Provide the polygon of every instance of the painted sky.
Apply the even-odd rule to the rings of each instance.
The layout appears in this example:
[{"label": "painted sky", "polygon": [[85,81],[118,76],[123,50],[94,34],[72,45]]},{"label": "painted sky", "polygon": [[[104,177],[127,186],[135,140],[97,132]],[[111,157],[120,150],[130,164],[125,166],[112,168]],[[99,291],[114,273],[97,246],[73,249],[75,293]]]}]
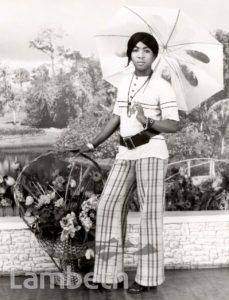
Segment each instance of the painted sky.
[{"label": "painted sky", "polygon": [[219,28],[229,32],[229,0],[120,0],[0,0],[0,63],[16,66],[32,67],[45,62],[46,56],[38,51],[29,48],[29,40],[33,39],[41,28],[51,26],[62,28],[67,34],[63,41],[64,45],[73,49],[78,50],[85,56],[97,53],[95,42],[93,36],[100,31],[113,14],[123,5],[149,5],[159,7],[169,7],[180,8],[211,32]]}]

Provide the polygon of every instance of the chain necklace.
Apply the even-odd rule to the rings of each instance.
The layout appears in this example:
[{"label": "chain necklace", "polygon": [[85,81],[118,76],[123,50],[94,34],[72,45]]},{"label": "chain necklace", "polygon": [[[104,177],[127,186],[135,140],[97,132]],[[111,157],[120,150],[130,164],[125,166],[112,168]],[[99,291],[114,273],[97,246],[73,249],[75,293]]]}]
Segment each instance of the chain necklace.
[{"label": "chain necklace", "polygon": [[133,74],[129,87],[128,92],[128,96],[127,111],[127,116],[130,117],[131,117],[131,107],[132,101],[133,99],[136,95],[149,81],[153,73],[152,69],[151,72],[145,81],[139,88],[132,97],[131,95],[130,97],[130,91],[133,79],[135,74]]}]

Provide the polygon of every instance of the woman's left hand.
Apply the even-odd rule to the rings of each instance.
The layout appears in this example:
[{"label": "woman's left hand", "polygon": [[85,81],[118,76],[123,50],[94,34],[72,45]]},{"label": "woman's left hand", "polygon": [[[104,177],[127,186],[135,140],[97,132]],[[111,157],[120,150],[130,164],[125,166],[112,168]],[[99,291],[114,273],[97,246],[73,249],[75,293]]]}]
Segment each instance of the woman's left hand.
[{"label": "woman's left hand", "polygon": [[133,109],[137,111],[136,117],[138,121],[142,124],[145,122],[146,118],[144,114],[144,112],[143,108],[140,104],[136,103],[135,105],[134,103]]}]

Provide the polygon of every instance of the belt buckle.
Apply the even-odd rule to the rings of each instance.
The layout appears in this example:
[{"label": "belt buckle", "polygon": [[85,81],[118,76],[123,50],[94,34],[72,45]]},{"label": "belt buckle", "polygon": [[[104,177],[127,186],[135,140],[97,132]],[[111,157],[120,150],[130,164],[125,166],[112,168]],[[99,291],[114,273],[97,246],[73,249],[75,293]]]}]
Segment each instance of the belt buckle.
[{"label": "belt buckle", "polygon": [[134,149],[135,148],[136,148],[134,143],[133,142],[132,138],[130,137],[123,137],[123,141],[126,147],[130,150]]}]

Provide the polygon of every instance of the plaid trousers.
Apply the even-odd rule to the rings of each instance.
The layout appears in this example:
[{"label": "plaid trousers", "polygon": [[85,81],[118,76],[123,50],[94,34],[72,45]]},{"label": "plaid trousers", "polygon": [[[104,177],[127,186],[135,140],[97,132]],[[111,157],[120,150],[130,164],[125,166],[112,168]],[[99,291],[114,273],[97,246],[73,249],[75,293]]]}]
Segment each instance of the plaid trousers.
[{"label": "plaid trousers", "polygon": [[119,274],[124,271],[124,247],[127,223],[128,202],[133,191],[137,188],[141,214],[140,225],[139,243],[137,253],[138,257],[138,261],[135,281],[144,286],[154,286],[162,284],[165,279],[164,272],[163,230],[163,224],[164,202],[165,196],[164,181],[167,169],[167,159],[161,159],[152,157],[134,160],[125,160],[117,159],[111,169],[103,191],[98,203],[96,222],[95,253],[95,260],[93,282],[116,283],[123,280],[123,276]]}]

